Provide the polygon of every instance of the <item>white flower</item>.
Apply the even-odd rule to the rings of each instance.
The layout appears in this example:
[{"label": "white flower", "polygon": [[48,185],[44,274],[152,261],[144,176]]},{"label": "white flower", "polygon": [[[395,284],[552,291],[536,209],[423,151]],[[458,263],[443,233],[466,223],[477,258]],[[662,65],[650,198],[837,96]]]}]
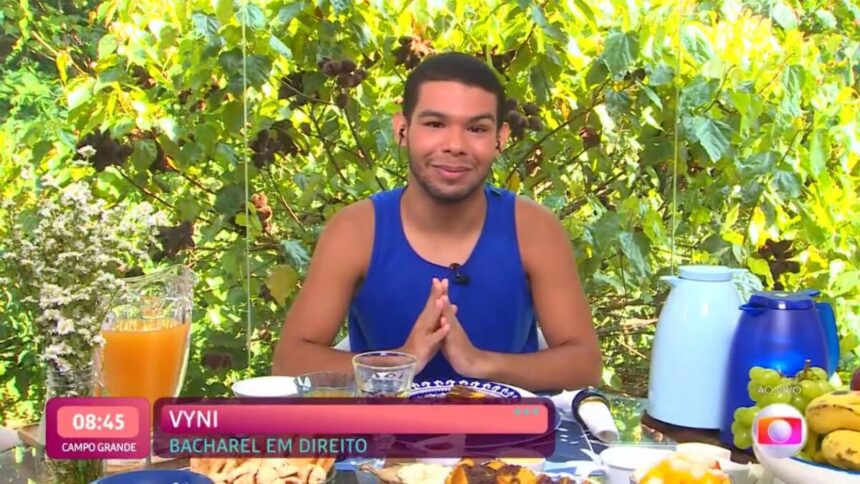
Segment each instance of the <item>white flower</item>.
[{"label": "white flower", "polygon": [[[75,370],[82,365],[88,364],[93,350],[104,343],[99,331],[104,317],[105,302],[123,286],[118,269],[132,265],[146,266],[149,261],[144,247],[156,241],[156,220],[166,220],[166,216],[156,212],[150,204],[144,203],[132,207],[125,203],[113,206],[93,197],[86,183],[75,183],[63,189],[57,199],[42,201],[37,212],[39,219],[35,227],[16,226],[10,234],[9,251],[0,254],[0,259],[11,265],[26,292],[21,299],[22,303],[34,304],[33,313],[38,334],[46,346],[43,357],[55,369],[63,372]],[[12,209],[14,205],[4,202],[3,206]]]}]

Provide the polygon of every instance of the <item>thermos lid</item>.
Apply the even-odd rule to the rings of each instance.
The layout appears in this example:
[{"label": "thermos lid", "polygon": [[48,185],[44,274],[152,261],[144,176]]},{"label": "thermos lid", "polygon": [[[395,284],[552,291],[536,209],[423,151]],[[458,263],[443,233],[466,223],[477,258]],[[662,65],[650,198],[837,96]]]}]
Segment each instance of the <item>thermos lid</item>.
[{"label": "thermos lid", "polygon": [[755,293],[749,298],[749,306],[777,309],[786,309],[790,310],[803,309],[809,309],[814,307],[814,301],[807,292],[794,293],[778,291],[761,291]]},{"label": "thermos lid", "polygon": [[711,265],[684,265],[680,267],[680,277],[683,279],[701,281],[710,281],[714,282],[723,281],[728,281],[732,280],[735,270],[725,266]]}]

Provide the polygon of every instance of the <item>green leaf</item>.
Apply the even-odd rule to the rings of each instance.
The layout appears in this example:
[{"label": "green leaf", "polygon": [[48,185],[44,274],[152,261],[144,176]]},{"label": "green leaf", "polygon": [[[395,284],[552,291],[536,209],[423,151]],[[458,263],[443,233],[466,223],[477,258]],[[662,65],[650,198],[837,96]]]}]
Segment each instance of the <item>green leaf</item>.
[{"label": "green leaf", "polygon": [[802,195],[802,188],[801,183],[794,172],[789,171],[782,169],[777,169],[774,173],[773,178],[773,182],[781,194],[783,194],[785,199],[796,199]]},{"label": "green leaf", "polygon": [[154,161],[157,155],[157,147],[155,141],[151,139],[141,139],[134,143],[131,159],[134,166],[140,171],[146,170]]},{"label": "green leaf", "polygon": [[536,66],[530,70],[530,80],[531,86],[537,98],[538,102],[542,103],[546,103],[550,95],[550,86],[548,83],[548,77],[539,66]]},{"label": "green leaf", "polygon": [[818,24],[825,29],[836,29],[838,25],[836,17],[831,12],[827,10],[820,9],[815,11],[815,17]]},{"label": "green leaf", "polygon": [[826,131],[822,130],[815,130],[810,137],[809,159],[810,171],[817,179],[826,168],[830,153],[829,138]]},{"label": "green leaf", "polygon": [[182,146],[180,150],[180,155],[177,161],[183,168],[193,166],[199,164],[204,158],[204,152],[200,144],[196,142],[189,142]]},{"label": "green leaf", "polygon": [[192,22],[196,33],[207,39],[211,43],[218,38],[218,32],[220,28],[220,24],[217,18],[200,12],[197,12],[192,15]]},{"label": "green leaf", "polygon": [[[267,57],[255,54],[247,56],[245,70],[241,70],[241,56],[239,60],[239,68],[233,73],[228,89],[234,92],[241,92],[244,86],[251,87],[259,87],[268,81],[270,72],[272,68],[272,61]],[[224,60],[233,67],[233,57],[232,56]],[[243,72],[246,76],[246,81],[243,81]]]},{"label": "green leaf", "polygon": [[197,126],[194,130],[194,135],[197,142],[207,151],[212,150],[217,140],[218,134],[216,127],[209,123],[205,123]]},{"label": "green leaf", "polygon": [[638,85],[642,90],[651,102],[661,110],[663,109],[663,105],[661,100],[655,91],[646,85],[638,82]]},{"label": "green leaf", "polygon": [[[238,213],[235,218],[236,225],[247,228],[247,237],[251,240],[256,239],[262,231],[262,226],[259,219],[253,209],[250,213],[250,219],[246,218],[246,214],[243,212]],[[251,220],[249,225],[246,220]]]},{"label": "green leaf", "polygon": [[66,99],[69,110],[73,110],[79,107],[88,101],[92,95],[92,84],[88,82],[75,88],[75,89],[68,93]]},{"label": "green leaf", "polygon": [[699,64],[704,63],[712,59],[716,56],[710,41],[697,25],[686,25],[682,34],[682,44],[684,48]]},{"label": "green leaf", "polygon": [[608,36],[606,40],[605,49],[602,58],[606,64],[613,76],[617,77],[625,72],[635,61],[638,55],[639,49],[639,42],[638,37],[633,33],[614,32]]},{"label": "green leaf", "polygon": [[772,173],[777,160],[777,153],[770,151],[764,153],[757,153],[749,157],[741,159],[737,159],[736,163],[739,169],[742,179],[748,179],[753,178],[767,174]]},{"label": "green leaf", "polygon": [[563,32],[549,22],[541,6],[534,4],[529,10],[531,18],[541,29],[549,37],[560,42],[566,41],[566,37]]},{"label": "green leaf", "polygon": [[287,257],[292,266],[297,268],[303,272],[311,260],[307,251],[299,241],[293,240],[282,240],[280,244],[282,253]]},{"label": "green leaf", "polygon": [[109,34],[103,37],[99,40],[98,47],[98,58],[103,59],[117,51],[117,40],[113,35]]},{"label": "green leaf", "polygon": [[239,161],[237,156],[232,147],[224,143],[218,143],[214,151],[214,158],[228,169],[232,168],[238,165]]},{"label": "green leaf", "polygon": [[850,333],[840,339],[840,355],[846,355],[848,354],[859,346],[860,346],[860,338],[854,333]]},{"label": "green leaf", "polygon": [[707,117],[702,116],[684,117],[684,128],[688,134],[688,138],[698,142],[706,151],[711,160],[715,162],[722,158],[729,151],[732,132],[732,128],[724,122]]},{"label": "green leaf", "polygon": [[280,8],[278,15],[278,21],[284,24],[288,23],[295,18],[301,13],[304,8],[304,2],[293,2],[288,5]]},{"label": "green leaf", "polygon": [[648,237],[652,244],[661,245],[667,243],[667,231],[662,216],[655,210],[649,209],[645,216],[643,226],[644,234]]},{"label": "green leaf", "polygon": [[782,80],[783,92],[784,92],[782,101],[780,105],[781,109],[788,115],[792,117],[800,116],[801,110],[802,91],[805,78],[805,69],[799,65],[791,65],[786,68],[783,74]]},{"label": "green leaf", "polygon": [[655,67],[651,66],[646,66],[646,71],[648,75],[648,85],[653,86],[659,86],[668,84],[672,82],[674,78],[675,72],[673,68],[666,64],[661,63]]},{"label": "green leaf", "polygon": [[796,15],[792,9],[784,3],[780,1],[774,5],[771,11],[771,16],[777,24],[781,26],[784,29],[788,30],[797,28],[798,23]]},{"label": "green leaf", "polygon": [[245,25],[248,28],[254,30],[262,30],[266,25],[266,20],[265,15],[259,6],[250,3],[246,3],[240,6],[237,11],[237,17],[240,23]]},{"label": "green leaf", "polygon": [[222,24],[228,24],[234,12],[233,7],[233,0],[214,0],[213,3],[214,3],[217,20]]},{"label": "green leaf", "polygon": [[352,0],[331,0],[332,5],[335,13],[338,14],[343,13],[349,10],[352,6]]},{"label": "green leaf", "polygon": [[194,221],[202,210],[202,208],[193,197],[182,197],[176,203],[176,210],[181,221]]},{"label": "green leaf", "polygon": [[278,265],[273,267],[268,276],[266,281],[266,285],[269,289],[272,296],[279,305],[283,306],[288,298],[294,290],[299,278],[298,274],[295,269],[288,265]]},{"label": "green leaf", "polygon": [[617,91],[613,89],[609,89],[604,96],[609,114],[615,118],[622,118],[629,110],[631,103],[629,94],[623,91]]},{"label": "green leaf", "polygon": [[279,38],[274,35],[273,34],[270,38],[269,44],[272,49],[282,56],[289,59],[292,58],[292,52],[289,47],[282,42]]},{"label": "green leaf", "polygon": [[116,123],[111,129],[111,137],[116,139],[124,136],[130,133],[135,128],[135,123],[133,119],[127,117],[118,119]]},{"label": "green leaf", "polygon": [[602,61],[592,62],[586,75],[586,85],[589,87],[597,85],[603,82],[607,77],[609,73],[606,63]]},{"label": "green leaf", "polygon": [[239,185],[227,185],[217,192],[214,207],[218,212],[227,215],[237,214],[244,206],[245,198],[245,190],[243,186]]},{"label": "green leaf", "polygon": [[747,259],[747,265],[752,273],[766,278],[768,286],[773,286],[774,282],[770,267],[766,261],[758,258],[751,258],[753,257]]},{"label": "green leaf", "polygon": [[693,111],[704,106],[712,101],[719,87],[719,82],[715,79],[704,79],[698,76],[691,84],[683,88],[681,98],[681,103],[685,110],[689,112]]},{"label": "green leaf", "polygon": [[218,58],[218,62],[227,74],[232,77],[241,76],[243,64],[243,58],[242,51],[237,48],[222,53]]},{"label": "green leaf", "polygon": [[618,237],[622,251],[631,263],[632,267],[639,276],[646,276],[650,271],[645,257],[648,252],[647,241],[643,240],[641,236],[636,236],[629,232],[623,232]]},{"label": "green leaf", "polygon": [[242,103],[238,101],[231,101],[224,106],[224,111],[221,119],[224,124],[224,130],[229,133],[239,133],[243,126],[244,122],[244,111]]}]

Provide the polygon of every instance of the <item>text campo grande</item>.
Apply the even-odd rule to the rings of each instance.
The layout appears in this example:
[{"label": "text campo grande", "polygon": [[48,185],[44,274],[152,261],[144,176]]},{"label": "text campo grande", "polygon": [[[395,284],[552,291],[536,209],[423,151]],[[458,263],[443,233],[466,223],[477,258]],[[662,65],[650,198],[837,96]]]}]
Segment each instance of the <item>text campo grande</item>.
[{"label": "text campo grande", "polygon": [[333,455],[337,454],[360,455],[367,452],[368,444],[367,439],[361,438],[305,438],[291,439],[270,437],[263,440],[248,438],[222,437],[184,437],[169,439],[169,453],[193,455],[226,454],[246,455],[250,454],[267,455]]},{"label": "text campo grande", "polygon": [[102,453],[106,452],[115,453],[137,453],[137,443],[133,442],[63,442],[61,446],[61,451],[78,453],[85,452],[98,452]]}]

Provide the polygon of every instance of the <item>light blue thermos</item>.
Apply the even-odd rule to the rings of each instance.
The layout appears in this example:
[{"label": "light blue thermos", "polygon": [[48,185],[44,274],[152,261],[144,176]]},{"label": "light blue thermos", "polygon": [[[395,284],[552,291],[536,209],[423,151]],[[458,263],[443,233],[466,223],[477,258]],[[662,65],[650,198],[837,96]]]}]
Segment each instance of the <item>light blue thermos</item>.
[{"label": "light blue thermos", "polygon": [[729,353],[740,315],[741,298],[733,280],[735,273],[743,270],[723,266],[689,265],[679,267],[679,276],[665,276],[661,278],[673,286],[660,314],[652,349],[647,413],[651,418],[673,425],[701,429],[720,429],[725,395]]}]

